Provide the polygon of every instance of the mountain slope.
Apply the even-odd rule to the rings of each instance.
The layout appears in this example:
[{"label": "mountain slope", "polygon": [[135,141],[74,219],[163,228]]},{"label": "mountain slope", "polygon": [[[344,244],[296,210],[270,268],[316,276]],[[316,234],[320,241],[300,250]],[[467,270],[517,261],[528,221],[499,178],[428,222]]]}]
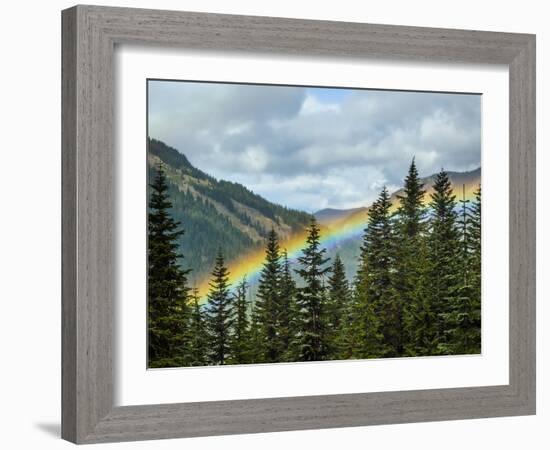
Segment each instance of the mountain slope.
[{"label": "mountain slope", "polygon": [[[233,278],[246,276],[254,291],[259,269],[263,261],[265,238],[268,231],[273,227],[280,236],[281,246],[287,249],[293,266],[305,242],[304,230],[311,216],[306,213],[272,203],[240,184],[217,179],[194,167],[183,154],[155,139],[150,139],[148,143],[148,174],[150,181],[154,176],[158,163],[162,164],[169,181],[169,192],[173,205],[173,217],[181,223],[185,231],[179,242],[181,252],[184,256],[181,265],[185,268],[193,267],[189,278],[192,284],[200,285],[207,290],[209,277],[218,248],[222,246],[231,273]],[[326,209],[314,213],[321,226],[321,234],[328,257],[332,258],[338,253],[343,260],[348,278],[352,279],[355,274],[362,234],[367,222],[369,205],[348,210]],[[457,200],[462,198],[462,186],[464,185],[466,198],[471,199],[480,182],[481,169],[462,173],[449,172]],[[424,201],[428,201],[435,174],[423,179],[427,193]],[[395,212],[402,189],[391,194],[391,201]]]},{"label": "mountain slope", "polygon": [[366,207],[360,207],[358,208],[349,209],[341,210],[343,209],[326,208],[322,210],[315,212],[314,215],[320,224],[328,224],[336,221],[345,219],[347,217],[352,214],[368,211]]},{"label": "mountain slope", "polygon": [[309,214],[274,204],[255,194],[240,184],[222,180],[217,180],[191,165],[187,158],[176,150],[157,140],[151,138],[148,142],[148,176],[151,181],[160,162],[169,180],[169,193],[173,206],[173,217],[181,223],[186,233],[180,238],[180,250],[184,257],[181,264],[185,267],[194,267],[189,279],[196,282],[211,270],[218,247],[222,243],[226,259],[230,261],[238,256],[262,246],[268,231],[273,227],[282,238],[286,238],[302,230],[310,220]]}]

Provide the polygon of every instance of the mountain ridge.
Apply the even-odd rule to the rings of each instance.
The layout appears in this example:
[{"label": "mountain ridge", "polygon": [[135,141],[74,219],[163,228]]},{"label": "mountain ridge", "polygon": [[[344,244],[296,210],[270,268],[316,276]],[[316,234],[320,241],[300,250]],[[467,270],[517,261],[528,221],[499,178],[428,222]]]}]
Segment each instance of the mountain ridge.
[{"label": "mountain ridge", "polygon": [[217,179],[194,167],[185,156],[177,150],[156,139],[149,139],[147,159],[148,165],[148,179],[152,180],[160,162],[169,182],[169,195],[173,205],[172,209],[174,217],[186,232],[179,239],[180,253],[185,256],[180,261],[183,267],[193,266],[193,273],[190,278],[196,277],[200,278],[211,270],[219,245],[223,243],[226,260],[236,259],[240,254],[262,247],[268,232],[273,228],[283,239],[305,228],[312,215],[273,203],[254,193],[241,184]]},{"label": "mountain ridge", "polygon": [[[210,274],[219,245],[223,244],[226,260],[231,262],[253,252],[263,251],[266,235],[272,227],[284,241],[303,232],[313,215],[276,204],[256,194],[241,184],[224,180],[219,180],[192,165],[184,154],[156,139],[148,139],[148,176],[151,181],[160,162],[163,166],[169,183],[169,194],[172,201],[174,218],[180,222],[186,233],[179,239],[180,252],[186,256],[180,260],[183,268],[194,267],[189,279],[194,283]],[[370,205],[351,209],[325,208],[314,213],[321,227],[321,234],[334,235],[336,230],[349,230],[341,236],[333,238],[331,248],[327,248],[326,256],[332,258],[338,253],[345,263],[348,280],[354,277],[356,269],[353,262],[357,260],[363,230],[366,226]],[[448,172],[455,194],[460,199],[460,185],[464,183],[468,196],[472,195],[480,182],[481,168],[465,172]],[[421,178],[427,189],[426,202],[432,189],[431,185],[436,174]],[[400,189],[392,193],[390,200],[396,210],[398,197],[404,191]]]},{"label": "mountain ridge", "polygon": [[[469,194],[476,189],[480,182],[481,176],[481,167],[472,170],[463,172],[455,171],[447,171],[455,196],[460,199],[460,192],[455,188],[464,184]],[[312,213],[320,223],[326,225],[344,220],[346,217],[360,213],[367,213],[371,205],[347,209],[327,208]],[[433,191],[432,186],[437,174],[433,174],[420,179],[423,184],[426,191],[425,199],[428,200],[430,195]],[[395,204],[398,200],[398,196],[404,194],[404,189],[402,188],[390,193],[390,202]]]}]

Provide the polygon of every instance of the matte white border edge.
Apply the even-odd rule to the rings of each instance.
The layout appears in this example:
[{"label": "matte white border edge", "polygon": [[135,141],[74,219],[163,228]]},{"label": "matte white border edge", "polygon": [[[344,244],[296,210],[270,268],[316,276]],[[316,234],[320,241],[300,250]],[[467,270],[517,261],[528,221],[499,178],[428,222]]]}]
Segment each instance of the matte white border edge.
[{"label": "matte white border edge", "polygon": [[[509,264],[508,239],[509,201],[508,178],[508,70],[503,66],[485,66],[377,61],[353,61],[233,55],[165,50],[133,46],[117,46],[115,53],[116,206],[115,231],[115,256],[117,275],[115,291],[114,347],[115,405],[129,405],[369,392],[497,385],[508,384],[509,369],[508,338],[508,270]],[[355,87],[483,93],[482,122],[483,254],[482,355],[285,364],[145,370],[146,334],[146,208],[146,139],[146,78],[182,79]]]}]

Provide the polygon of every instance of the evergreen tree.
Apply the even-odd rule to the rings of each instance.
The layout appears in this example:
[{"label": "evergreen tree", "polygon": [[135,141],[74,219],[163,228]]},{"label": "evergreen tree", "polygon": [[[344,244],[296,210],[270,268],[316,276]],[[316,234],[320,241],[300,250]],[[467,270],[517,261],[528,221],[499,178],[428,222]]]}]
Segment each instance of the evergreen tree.
[{"label": "evergreen tree", "polygon": [[203,366],[208,364],[209,339],[203,312],[199,302],[198,290],[196,288],[192,290],[191,302],[192,310],[190,316],[189,333],[189,347],[186,360],[186,365],[193,366]]},{"label": "evergreen tree", "polygon": [[328,302],[326,310],[327,314],[327,323],[330,336],[329,343],[329,358],[334,359],[339,358],[341,352],[344,346],[345,348],[344,327],[346,316],[351,300],[349,284],[346,278],[344,265],[338,253],[334,260],[328,282]]},{"label": "evergreen tree", "polygon": [[429,262],[428,276],[430,284],[431,309],[437,313],[437,322],[436,329],[438,344],[438,353],[449,354],[449,331],[452,319],[450,315],[457,304],[463,302],[464,298],[457,298],[458,288],[462,282],[460,275],[460,237],[457,225],[458,218],[456,210],[457,206],[456,197],[453,193],[450,181],[446,172],[442,170],[435,178],[430,204],[431,218],[430,216],[429,248],[428,252]]},{"label": "evergreen tree", "polygon": [[467,234],[466,238],[469,255],[469,264],[471,276],[471,283],[473,290],[473,296],[479,304],[480,309],[481,295],[481,211],[481,187],[480,185],[475,193],[475,199],[469,211],[469,214],[467,226]]},{"label": "evergreen tree", "polygon": [[352,305],[347,316],[347,322],[344,329],[344,355],[349,358],[365,359],[370,358],[376,358],[384,356],[388,353],[389,346],[385,344],[380,317],[377,313],[377,306],[369,294],[371,290],[370,286],[369,263],[368,248],[365,242],[365,234],[364,239],[359,260],[359,267],[354,282],[354,288],[352,300]]},{"label": "evergreen tree", "polygon": [[479,188],[476,194],[476,198],[472,207],[468,207],[468,202],[465,198],[465,189],[463,185],[462,211],[460,225],[462,241],[458,265],[459,269],[455,275],[456,279],[456,286],[452,305],[446,316],[446,334],[447,338],[442,350],[446,353],[463,354],[475,354],[481,352],[481,192]]},{"label": "evergreen tree", "polygon": [[328,346],[326,341],[327,327],[324,311],[326,298],[323,278],[330,268],[324,265],[329,261],[324,256],[326,249],[320,247],[320,231],[316,219],[312,216],[307,232],[306,246],[302,251],[302,255],[297,259],[302,268],[296,270],[304,282],[305,286],[298,289],[297,300],[298,317],[297,322],[297,334],[294,344],[297,361],[317,361],[326,359],[328,352]]},{"label": "evergreen tree", "polygon": [[154,181],[149,185],[150,189],[148,219],[148,359],[149,367],[172,367],[182,365],[187,345],[186,334],[186,326],[188,315],[187,295],[188,297],[187,275],[191,270],[183,270],[178,262],[183,256],[179,254],[177,240],[184,232],[179,223],[172,218],[170,213],[172,206],[167,194],[168,186],[163,168],[159,163]]},{"label": "evergreen tree", "polygon": [[264,353],[263,350],[263,338],[262,336],[260,318],[257,310],[256,301],[251,305],[250,312],[250,339],[249,337],[250,346],[249,350],[250,360],[253,363],[259,363],[263,362]]},{"label": "evergreen tree", "polygon": [[[402,337],[403,331],[402,306],[394,289],[393,276],[395,269],[395,238],[390,210],[391,206],[390,197],[385,186],[377,199],[369,210],[368,225],[364,233],[361,251],[362,269],[360,273],[365,279],[360,281],[366,285],[366,295],[378,318],[380,325],[380,331],[384,337],[388,353],[388,357],[402,354],[403,339]],[[358,288],[359,293],[364,292]]]},{"label": "evergreen tree", "polygon": [[417,272],[418,276],[414,291],[416,301],[410,304],[404,316],[404,328],[407,333],[405,352],[405,356],[426,356],[438,354],[439,337],[437,331],[439,316],[439,312],[432,306],[431,287],[431,283],[429,271],[428,250],[428,242],[425,238],[419,241],[418,254],[418,261],[420,262]]},{"label": "evergreen tree", "polygon": [[399,204],[396,220],[396,239],[399,244],[397,248],[394,281],[394,287],[396,291],[396,303],[395,340],[388,356],[400,356],[405,354],[405,349],[411,347],[410,343],[411,337],[415,332],[414,311],[419,309],[419,305],[422,301],[422,293],[418,291],[418,281],[422,275],[422,270],[426,262],[421,260],[424,234],[425,230],[425,209],[422,204],[426,192],[419,177],[414,159],[413,159],[406,178],[403,195],[398,195]]},{"label": "evergreen tree", "polygon": [[400,220],[401,232],[404,236],[411,238],[421,235],[424,230],[425,211],[423,207],[423,200],[426,193],[424,186],[419,177],[414,158],[413,159],[404,182],[404,193],[397,196],[400,203],[398,210]]},{"label": "evergreen tree", "polygon": [[265,261],[260,276],[257,297],[256,308],[256,312],[258,316],[262,338],[263,362],[276,362],[280,359],[283,349],[279,327],[279,316],[281,307],[280,302],[280,289],[281,269],[280,252],[277,233],[272,228],[268,235]]},{"label": "evergreen tree", "polygon": [[231,307],[231,297],[228,282],[229,273],[225,265],[223,254],[220,247],[217,255],[214,269],[212,273],[212,279],[210,283],[210,291],[208,295],[208,328],[210,337],[211,359],[212,364],[219,365],[225,364],[229,353],[230,331],[232,326]]},{"label": "evergreen tree", "polygon": [[279,292],[280,296],[279,301],[279,313],[278,322],[280,337],[282,348],[283,359],[288,360],[290,344],[294,336],[295,322],[294,318],[297,312],[295,301],[296,289],[296,284],[292,277],[290,265],[286,249],[283,249],[283,258]]},{"label": "evergreen tree", "polygon": [[359,321],[359,305],[357,301],[357,296],[354,285],[351,285],[349,291],[349,301],[344,309],[341,321],[341,326],[340,335],[338,340],[339,354],[339,359],[350,359],[354,358],[358,347],[358,335],[357,331],[361,331],[358,327]]},{"label": "evergreen tree", "polygon": [[468,332],[464,342],[465,352],[477,354],[481,352],[481,247],[481,233],[482,219],[481,215],[482,211],[481,200],[481,187],[480,184],[475,194],[475,199],[469,213],[469,217],[466,240],[467,240],[469,253],[469,265],[470,273],[469,284],[472,286],[470,299],[468,325]]},{"label": "evergreen tree", "polygon": [[244,364],[254,362],[250,360],[250,334],[248,312],[248,305],[247,296],[248,284],[244,277],[236,288],[232,305],[233,330],[230,342],[230,361],[234,364]]},{"label": "evergreen tree", "polygon": [[384,337],[381,331],[380,320],[376,313],[375,306],[365,294],[366,290],[363,286],[354,292],[353,301],[353,305],[350,322],[345,332],[345,338],[348,345],[347,351],[351,358],[358,359],[367,359],[383,357],[388,354],[388,347],[384,342]]}]

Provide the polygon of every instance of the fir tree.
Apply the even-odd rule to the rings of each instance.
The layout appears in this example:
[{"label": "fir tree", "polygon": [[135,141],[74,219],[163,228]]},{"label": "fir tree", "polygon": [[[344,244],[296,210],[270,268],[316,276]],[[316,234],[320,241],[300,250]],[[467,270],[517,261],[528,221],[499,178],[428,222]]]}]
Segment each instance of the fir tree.
[{"label": "fir tree", "polygon": [[208,333],[202,309],[199,303],[199,298],[198,291],[196,288],[192,290],[191,303],[192,310],[190,315],[189,334],[189,347],[187,355],[187,365],[192,366],[203,366],[208,364],[208,354],[209,344]]},{"label": "fir tree", "polygon": [[479,188],[476,194],[476,198],[472,207],[469,207],[468,202],[465,198],[465,189],[463,185],[462,214],[460,225],[462,242],[461,243],[460,257],[456,277],[456,286],[452,305],[446,316],[446,341],[442,350],[447,353],[462,354],[475,354],[481,352],[481,192]]},{"label": "fir tree", "polygon": [[283,359],[288,360],[288,354],[290,347],[291,340],[293,339],[295,327],[295,322],[294,318],[297,312],[295,303],[296,285],[292,277],[290,265],[286,249],[283,249],[283,260],[280,281],[279,296],[279,314],[278,321],[279,331],[282,348]]},{"label": "fir tree", "polygon": [[279,316],[281,307],[280,302],[280,287],[281,269],[280,252],[277,234],[273,228],[269,231],[266,247],[266,256],[260,276],[257,295],[256,310],[259,319],[260,329],[262,340],[263,362],[277,362],[281,356],[283,349],[279,327]]},{"label": "fir tree", "polygon": [[463,302],[464,298],[457,298],[458,288],[462,282],[460,275],[460,238],[457,226],[456,197],[453,193],[451,183],[446,172],[442,170],[436,177],[431,195],[430,208],[431,214],[430,221],[428,258],[429,262],[428,275],[430,286],[431,309],[437,313],[437,324],[436,329],[439,352],[445,354],[449,353],[449,328],[452,320],[450,316],[457,303]]},{"label": "fir tree", "polygon": [[424,186],[419,177],[414,158],[413,158],[407,175],[404,182],[404,193],[397,196],[400,203],[398,210],[400,221],[401,232],[405,237],[413,238],[420,235],[424,230],[423,224],[425,217],[425,211],[423,207],[423,200],[426,193]]},{"label": "fir tree", "polygon": [[297,361],[317,361],[326,359],[328,352],[328,346],[326,340],[327,329],[326,318],[324,312],[326,296],[323,280],[324,275],[331,269],[324,265],[329,261],[324,256],[326,250],[320,247],[320,230],[316,220],[313,216],[307,231],[306,247],[302,251],[302,255],[297,259],[302,268],[296,270],[306,285],[298,290],[297,297],[298,318],[297,323],[297,334],[294,344]]},{"label": "fir tree", "polygon": [[422,301],[422,293],[418,292],[418,281],[422,275],[422,269],[426,262],[419,259],[422,255],[422,241],[425,230],[425,210],[423,206],[423,200],[426,192],[420,178],[413,158],[406,178],[403,194],[398,196],[399,204],[396,220],[396,239],[399,244],[397,248],[394,281],[394,286],[397,296],[396,301],[395,342],[393,342],[390,356],[400,356],[405,354],[405,348],[410,348],[410,340],[415,331],[415,322],[413,317],[414,311],[419,309],[419,305]]},{"label": "fir tree", "polygon": [[250,334],[248,312],[248,305],[247,296],[248,284],[244,277],[236,288],[232,305],[232,310],[231,314],[233,321],[233,328],[231,337],[229,350],[231,363],[236,364],[244,364],[252,362],[250,359]]},{"label": "fir tree", "polygon": [[220,247],[217,255],[210,285],[210,291],[208,294],[208,326],[211,345],[211,362],[216,365],[221,365],[225,364],[229,352],[230,332],[232,324],[231,309],[231,297],[228,282],[229,273],[225,265],[223,254]]},{"label": "fir tree", "polygon": [[404,328],[407,333],[405,348],[405,356],[426,356],[438,354],[439,337],[437,331],[439,316],[439,312],[433,307],[432,303],[428,256],[428,243],[426,238],[419,240],[418,253],[419,266],[417,269],[418,276],[414,291],[416,301],[409,305],[404,316]]},{"label": "fir tree", "polygon": [[466,238],[469,252],[469,283],[472,287],[471,292],[469,310],[469,319],[468,334],[464,339],[465,352],[477,354],[481,352],[481,247],[481,230],[482,222],[481,187],[480,185],[475,193],[475,199],[469,213],[469,220],[467,226],[467,234]]},{"label": "fir tree", "polygon": [[349,300],[343,312],[341,323],[341,328],[338,343],[339,359],[350,359],[354,358],[354,354],[357,350],[358,346],[357,337],[358,337],[357,333],[359,320],[359,305],[358,305],[356,292],[354,286],[352,285],[349,290],[350,295]]},{"label": "fir tree", "polygon": [[186,337],[186,324],[188,316],[187,295],[188,297],[187,275],[191,270],[183,270],[178,262],[183,256],[178,253],[178,239],[184,232],[179,223],[172,218],[170,213],[172,206],[167,194],[168,186],[163,168],[159,163],[153,183],[149,184],[150,190],[148,220],[148,361],[150,367],[170,367],[182,365],[187,346]]},{"label": "fir tree", "polygon": [[347,340],[351,343],[350,350],[351,357],[357,359],[364,359],[379,358],[388,354],[388,347],[384,342],[384,337],[381,331],[380,322],[375,310],[375,306],[364,293],[366,290],[360,289],[355,292],[353,299],[354,304],[351,323],[348,330]]},{"label": "fir tree", "polygon": [[263,339],[261,329],[261,325],[259,315],[257,310],[256,301],[250,306],[250,329],[249,338],[250,346],[249,350],[250,350],[249,356],[252,363],[259,363],[263,362],[264,353],[263,350]]},{"label": "fir tree", "polygon": [[473,290],[472,296],[480,303],[481,299],[481,186],[479,186],[475,193],[475,198],[469,212],[467,227],[467,233],[466,237],[469,259],[469,265],[471,276],[471,283]]},{"label": "fir tree", "polygon": [[[396,294],[393,283],[393,276],[395,269],[395,238],[390,210],[391,206],[390,197],[385,186],[369,211],[368,225],[364,233],[361,253],[362,269],[360,273],[366,286],[366,296],[379,320],[381,332],[387,345],[388,356],[401,355],[403,342],[403,329],[402,306]],[[363,292],[359,288],[358,292]]]},{"label": "fir tree", "polygon": [[329,358],[334,359],[338,358],[344,346],[344,328],[345,320],[351,300],[349,284],[346,278],[344,265],[338,253],[332,265],[328,282],[328,302],[326,310],[328,328],[330,336],[329,343]]},{"label": "fir tree", "polygon": [[344,329],[344,355],[350,358],[364,359],[381,357],[387,355],[389,346],[384,343],[384,336],[381,330],[381,321],[377,311],[377,306],[369,294],[370,289],[367,247],[363,245],[360,257],[358,270],[355,278],[352,305],[347,316],[347,322]]}]

